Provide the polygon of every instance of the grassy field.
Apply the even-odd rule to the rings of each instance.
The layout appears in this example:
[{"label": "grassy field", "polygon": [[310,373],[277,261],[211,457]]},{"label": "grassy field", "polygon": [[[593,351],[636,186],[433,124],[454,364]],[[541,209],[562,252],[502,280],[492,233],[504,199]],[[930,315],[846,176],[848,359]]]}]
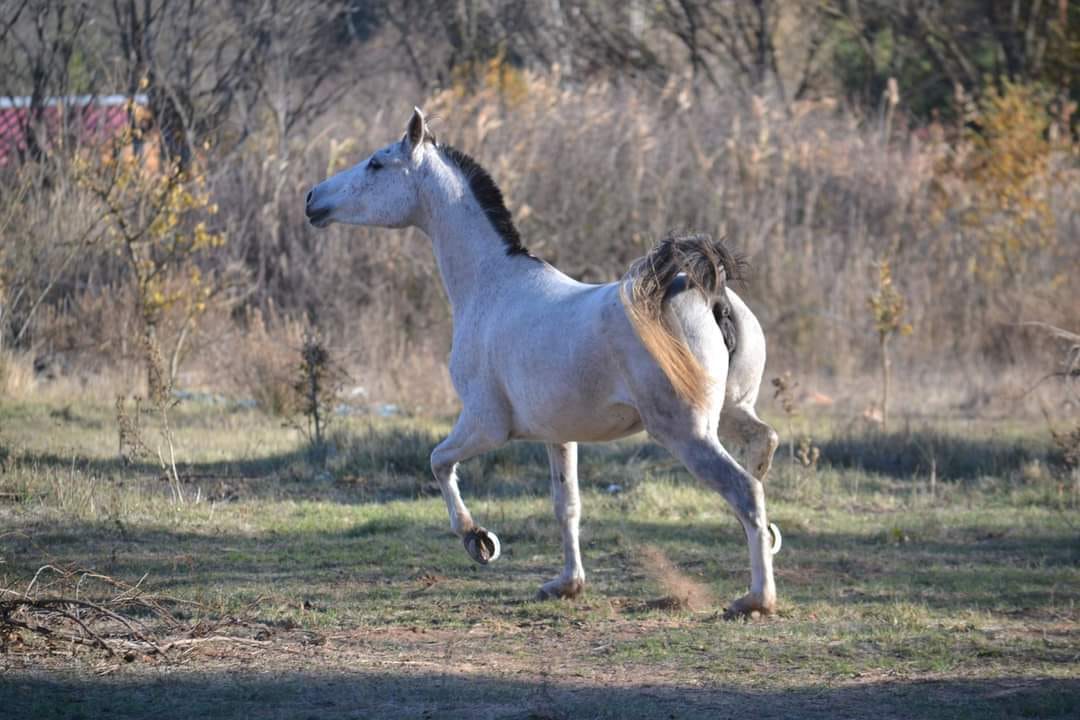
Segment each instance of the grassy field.
[{"label": "grassy field", "polygon": [[154,463],[121,463],[110,407],[6,402],[0,409],[0,588],[22,593],[45,564],[33,590],[107,597],[109,588],[88,576],[79,587],[51,586],[64,570],[85,569],[135,585],[167,606],[178,626],[150,628],[164,637],[229,637],[181,646],[164,654],[107,655],[102,650],[10,628],[0,634],[0,716],[7,718],[231,718],[416,717],[533,718],[848,717],[1065,718],[1080,714],[1080,513],[1076,480],[1060,473],[1040,423],[1011,427],[955,421],[883,435],[828,420],[804,424],[823,453],[817,468],[791,461],[783,447],[767,489],[771,517],[784,531],[784,549],[776,559],[780,612],[764,621],[723,621],[720,612],[748,583],[748,559],[741,528],[720,498],[698,486],[667,454],[642,438],[582,449],[583,547],[590,584],[583,598],[572,602],[534,602],[533,595],[562,563],[542,447],[516,445],[465,466],[463,492],[477,520],[499,533],[506,556],[487,568],[474,565],[449,530],[444,507],[427,467],[427,454],[448,426],[445,421],[340,419],[326,463],[313,463],[296,433],[254,412],[188,403],[177,410],[178,450],[188,503],[178,507]]}]

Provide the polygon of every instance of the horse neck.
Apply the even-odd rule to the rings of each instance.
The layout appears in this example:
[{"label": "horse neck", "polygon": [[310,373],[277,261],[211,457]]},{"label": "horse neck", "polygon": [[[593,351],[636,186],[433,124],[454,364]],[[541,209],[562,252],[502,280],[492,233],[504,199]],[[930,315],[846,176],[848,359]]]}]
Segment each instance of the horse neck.
[{"label": "horse neck", "polygon": [[520,283],[522,275],[540,264],[528,258],[508,256],[506,244],[495,229],[462,179],[449,169],[443,168],[432,173],[435,179],[424,194],[424,213],[418,225],[432,240],[435,257],[446,292],[456,316],[475,299],[481,296],[489,297],[501,287]]}]

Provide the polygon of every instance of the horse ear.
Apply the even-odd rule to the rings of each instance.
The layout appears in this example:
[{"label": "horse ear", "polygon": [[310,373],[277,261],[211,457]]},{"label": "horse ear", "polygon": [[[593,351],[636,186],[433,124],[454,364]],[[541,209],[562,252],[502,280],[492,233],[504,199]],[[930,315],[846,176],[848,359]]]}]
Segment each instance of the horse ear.
[{"label": "horse ear", "polygon": [[405,140],[412,149],[418,148],[429,134],[423,112],[418,107],[414,107],[414,110],[409,122],[405,135]]}]

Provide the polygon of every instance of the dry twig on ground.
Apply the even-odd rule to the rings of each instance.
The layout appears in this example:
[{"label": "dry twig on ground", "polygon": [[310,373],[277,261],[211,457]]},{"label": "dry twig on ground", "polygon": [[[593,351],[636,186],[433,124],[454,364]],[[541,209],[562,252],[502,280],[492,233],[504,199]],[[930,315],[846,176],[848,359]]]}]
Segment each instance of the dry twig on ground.
[{"label": "dry twig on ground", "polygon": [[86,569],[65,569],[46,564],[38,570],[23,590],[0,588],[0,643],[6,644],[13,633],[26,634],[54,643],[84,646],[101,650],[110,658],[119,655],[130,662],[141,655],[169,659],[169,651],[211,643],[232,643],[252,647],[264,647],[268,641],[223,634],[222,626],[238,624],[233,617],[211,622],[188,623],[179,619],[167,607],[189,603],[142,589],[145,574],[135,585]]}]

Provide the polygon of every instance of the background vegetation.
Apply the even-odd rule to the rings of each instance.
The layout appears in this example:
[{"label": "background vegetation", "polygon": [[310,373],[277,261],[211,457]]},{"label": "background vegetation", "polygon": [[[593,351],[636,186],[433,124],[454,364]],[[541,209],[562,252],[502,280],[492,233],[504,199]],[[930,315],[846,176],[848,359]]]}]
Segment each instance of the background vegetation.
[{"label": "background vegetation", "polygon": [[[1080,255],[1076,143],[1079,3],[814,1],[603,3],[578,0],[520,4],[495,0],[376,2],[60,2],[24,0],[5,4],[0,22],[0,94],[29,98],[24,147],[8,155],[0,171],[0,330],[7,385],[59,377],[112,394],[107,375],[131,378],[149,325],[177,387],[234,392],[270,407],[289,384],[303,333],[318,330],[369,399],[445,411],[455,403],[442,368],[450,337],[447,307],[425,239],[416,234],[338,228],[318,234],[301,217],[307,187],[397,136],[412,104],[424,105],[439,136],[480,158],[502,186],[524,236],[536,253],[583,281],[611,281],[669,228],[723,234],[755,269],[744,291],[768,331],[773,373],[789,370],[832,398],[856,396],[859,411],[872,401],[860,384],[881,365],[876,316],[866,306],[886,262],[914,332],[892,344],[895,408],[926,408],[925,387],[936,386],[942,407],[1016,404],[1033,372],[1018,365],[1049,363],[1044,333],[1019,324],[1028,319],[1075,331]],[[131,110],[128,130],[102,146],[68,111],[66,135],[43,121],[50,96],[143,93],[146,107]]]}]

